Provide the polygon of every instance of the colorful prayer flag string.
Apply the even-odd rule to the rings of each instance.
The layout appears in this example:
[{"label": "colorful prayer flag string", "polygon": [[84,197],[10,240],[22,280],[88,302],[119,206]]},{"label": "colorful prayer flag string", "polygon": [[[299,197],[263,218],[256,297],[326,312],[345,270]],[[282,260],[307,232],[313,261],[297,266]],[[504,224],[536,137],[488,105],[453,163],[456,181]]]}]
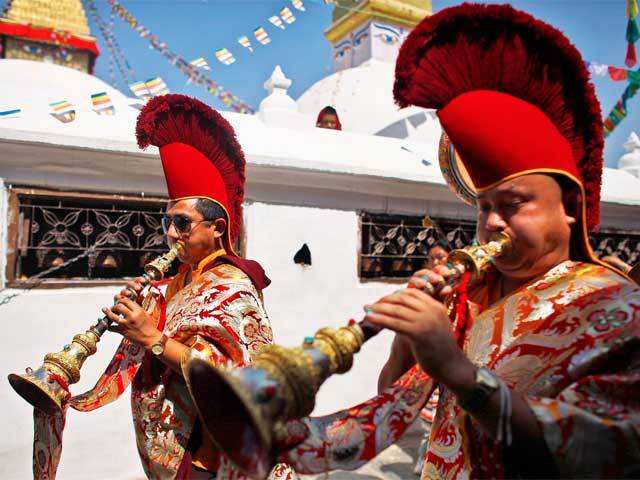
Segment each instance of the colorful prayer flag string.
[{"label": "colorful prayer flag string", "polygon": [[604,136],[607,137],[628,114],[627,105],[628,100],[635,95],[640,87],[640,84],[630,83],[625,90],[620,98],[604,121]]},{"label": "colorful prayer flag string", "polygon": [[107,0],[112,9],[118,16],[132,27],[140,36],[148,41],[151,47],[164,56],[171,64],[177,68],[195,84],[203,87],[210,93],[216,96],[225,105],[237,112],[242,113],[254,113],[254,109],[249,105],[241,100],[223,87],[214,81],[200,69],[189,63],[181,56],[171,51],[166,43],[159,40],[157,36],[152,34],[150,30],[144,26],[116,0]]},{"label": "colorful prayer flag string", "polygon": [[635,47],[635,44],[640,37],[640,31],[637,24],[636,19],[638,15],[638,5],[637,0],[627,0],[626,13],[628,20],[626,32],[626,39],[628,43],[627,51],[625,60],[625,64],[629,67],[633,67],[637,62],[637,55]]}]

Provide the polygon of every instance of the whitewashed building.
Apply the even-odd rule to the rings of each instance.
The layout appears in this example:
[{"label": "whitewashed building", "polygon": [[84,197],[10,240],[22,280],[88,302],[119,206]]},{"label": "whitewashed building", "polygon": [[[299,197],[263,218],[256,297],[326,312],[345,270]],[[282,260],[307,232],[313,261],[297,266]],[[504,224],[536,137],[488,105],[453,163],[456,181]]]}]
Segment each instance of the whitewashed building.
[{"label": "whitewashed building", "polygon": [[[393,61],[406,30],[428,12],[417,7],[420,1],[369,1],[379,9],[371,14],[356,9],[338,13],[327,35],[336,51],[336,72],[314,85],[296,101],[286,94],[291,82],[278,67],[265,83],[266,94],[256,115],[223,113],[236,130],[248,161],[243,252],[262,263],[274,283],[264,292],[277,343],[293,345],[322,326],[338,326],[361,315],[363,305],[391,292],[424,258],[428,245],[442,233],[422,227],[421,218],[426,215],[436,219],[448,241],[456,245],[471,241],[473,212],[450,193],[438,169],[437,150],[440,129],[434,113],[417,109],[397,110],[392,100]],[[96,319],[101,306],[109,304],[124,276],[137,272],[149,253],[163,251],[158,219],[166,193],[157,150],[139,151],[133,134],[137,112],[134,100],[87,73],[55,64],[15,59],[0,60],[0,101],[21,106],[20,116],[0,119],[0,179],[0,317],[4,325],[0,343],[0,423],[6,432],[0,439],[0,479],[29,478],[32,434],[31,408],[5,382],[6,375],[39,365],[45,353],[57,350]],[[89,413],[69,412],[59,479],[98,479],[143,479],[137,456],[127,397],[103,409]],[[615,251],[633,262],[639,254],[638,237],[629,235],[640,230],[640,180],[626,170],[607,169],[604,176],[602,233],[595,246],[608,253]],[[321,390],[316,413],[324,413],[353,404],[374,395],[377,375],[387,353],[390,334],[382,334],[364,347],[349,374],[331,379]],[[92,386],[112,355],[120,337],[106,333],[97,354],[87,361],[80,384],[72,388],[76,394]],[[99,252],[55,273],[35,288],[25,289],[32,275],[75,257],[97,243]],[[336,106],[345,130],[336,131],[314,128],[317,111],[329,104]],[[65,123],[50,114],[49,102],[66,98],[75,108],[75,120]],[[91,108],[90,95],[105,91],[113,103],[115,115],[99,115]],[[306,243],[311,255],[311,265],[294,264],[293,257]]]}]

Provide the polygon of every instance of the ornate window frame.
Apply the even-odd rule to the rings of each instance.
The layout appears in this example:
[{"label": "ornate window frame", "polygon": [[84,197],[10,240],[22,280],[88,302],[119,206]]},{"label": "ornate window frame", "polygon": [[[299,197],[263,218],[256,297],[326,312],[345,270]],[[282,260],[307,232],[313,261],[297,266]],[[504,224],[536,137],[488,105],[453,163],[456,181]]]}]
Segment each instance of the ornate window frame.
[{"label": "ornate window frame", "polygon": [[358,216],[359,234],[358,263],[357,261],[358,275],[361,282],[406,283],[412,272],[422,268],[427,259],[427,253],[430,247],[438,242],[449,244],[452,249],[472,244],[475,234],[475,222],[463,219],[432,218],[432,224],[424,225],[424,217],[359,211]]},{"label": "ornate window frame", "polygon": [[[21,186],[7,185],[8,198],[6,283],[8,288],[21,288],[30,287],[29,280],[18,280],[19,267],[18,263],[21,252],[32,247],[27,237],[30,233],[25,231],[24,215],[21,209],[26,207],[24,200],[34,199],[85,202],[89,205],[84,208],[68,207],[72,212],[60,219],[48,212],[46,221],[53,229],[47,233],[46,244],[57,245],[59,236],[67,234],[66,240],[82,249],[87,245],[77,233],[69,232],[64,228],[65,224],[78,219],[78,210],[91,210],[90,202],[108,204],[119,207],[116,211],[128,211],[135,212],[134,205],[157,207],[159,213],[164,207],[168,198],[141,195],[111,194],[92,192],[69,191]],[[79,278],[66,279],[46,278],[34,288],[59,288],[120,285],[127,276],[120,279],[101,279]],[[97,222],[102,221],[102,232],[94,237],[94,242],[106,247],[124,239],[119,237],[125,235],[101,213],[99,208],[95,208]],[[148,248],[149,251],[163,251],[166,247]],[[88,235],[91,225],[81,225],[87,229],[81,233]],[[151,228],[159,228],[159,224],[147,225]],[[153,246],[164,245],[156,242]],[[126,222],[125,217],[120,223]],[[47,209],[37,206],[36,208]],[[64,241],[60,244],[68,243]]]}]

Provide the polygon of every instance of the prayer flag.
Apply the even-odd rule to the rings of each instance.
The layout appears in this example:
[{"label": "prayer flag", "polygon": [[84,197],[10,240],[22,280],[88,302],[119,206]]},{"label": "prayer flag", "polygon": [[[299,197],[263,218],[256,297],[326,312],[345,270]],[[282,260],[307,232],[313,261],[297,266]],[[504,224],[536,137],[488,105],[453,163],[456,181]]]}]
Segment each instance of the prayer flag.
[{"label": "prayer flag", "polygon": [[242,46],[246,48],[251,52],[253,52],[253,48],[251,43],[248,37],[247,36],[243,36],[238,39],[238,43]]},{"label": "prayer flag", "polygon": [[622,68],[610,66],[608,68],[608,72],[611,79],[611,80],[618,81],[622,81],[627,79],[627,70]]},{"label": "prayer flag", "polygon": [[295,8],[300,11],[306,11],[306,10],[302,1],[303,0],[292,0],[292,3]]},{"label": "prayer flag", "polygon": [[255,30],[254,31],[254,35],[258,42],[262,44],[262,45],[266,45],[270,43],[271,41],[267,33],[263,27],[259,27]]},{"label": "prayer flag", "polygon": [[21,109],[12,109],[8,110],[0,111],[0,118],[12,118],[16,117],[21,113]]},{"label": "prayer flag", "polygon": [[216,58],[222,63],[226,65],[230,65],[234,63],[236,60],[231,52],[226,49],[227,48],[218,49],[215,53]]},{"label": "prayer flag", "polygon": [[91,95],[91,100],[93,105],[93,109],[97,114],[102,115],[115,115],[115,109],[112,102],[110,98],[106,92],[99,92]]},{"label": "prayer flag", "polygon": [[206,70],[210,70],[210,67],[208,63],[203,57],[198,57],[200,58],[195,59],[190,62],[190,64],[198,68],[201,68]]},{"label": "prayer flag", "polygon": [[159,96],[168,94],[169,92],[168,86],[166,84],[160,77],[153,77],[155,78],[148,79],[145,83],[148,91],[151,96]]},{"label": "prayer flag", "polygon": [[75,120],[76,114],[75,110],[72,104],[65,100],[61,101],[55,102],[49,104],[51,111],[51,115],[55,118],[64,123],[68,123]]},{"label": "prayer flag", "polygon": [[640,39],[640,31],[636,22],[636,18],[638,14],[638,5],[637,0],[627,0],[626,13],[628,20],[626,34],[626,39],[628,43],[627,52],[625,60],[625,64],[629,67],[633,67],[637,61],[637,56],[635,47],[635,43]]},{"label": "prayer flag", "polygon": [[151,93],[149,91],[145,82],[141,81],[131,84],[129,87],[134,94],[139,98],[143,99],[147,99],[151,97]]},{"label": "prayer flag", "polygon": [[268,20],[275,26],[283,30],[285,29],[285,27],[281,19],[277,16],[270,16]]},{"label": "prayer flag", "polygon": [[601,64],[594,62],[585,62],[588,70],[591,75],[604,76],[606,76],[608,72],[609,67],[610,66]]},{"label": "prayer flag", "polygon": [[280,16],[282,20],[288,24],[292,24],[296,19],[291,10],[287,7],[283,7],[280,12]]}]

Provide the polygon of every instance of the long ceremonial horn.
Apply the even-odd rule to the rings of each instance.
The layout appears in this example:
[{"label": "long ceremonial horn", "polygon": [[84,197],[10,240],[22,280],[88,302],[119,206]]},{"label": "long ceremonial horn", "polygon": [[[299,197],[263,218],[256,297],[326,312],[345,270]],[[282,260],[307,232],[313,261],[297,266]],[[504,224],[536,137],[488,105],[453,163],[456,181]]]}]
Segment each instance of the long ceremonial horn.
[{"label": "long ceremonial horn", "polygon": [[[46,354],[44,362],[36,371],[28,367],[25,374],[9,374],[8,379],[15,391],[33,406],[49,414],[54,414],[62,411],[62,403],[70,394],[68,385],[76,383],[80,380],[80,370],[86,359],[97,351],[97,344],[103,334],[107,331],[110,321],[107,317],[102,317],[96,324],[91,326],[86,332],[75,335],[71,343],[64,346],[60,352]],[[144,267],[143,282],[145,286],[154,281],[161,280],[173,262],[183,248],[182,243],[175,243],[168,252],[152,261]]]},{"label": "long ceremonial horn", "polygon": [[[365,323],[352,321],[349,325],[338,329],[322,328],[312,337],[306,337],[301,347],[289,348],[268,344],[254,358],[251,366],[239,368],[217,367],[195,355],[183,358],[183,371],[191,395],[205,427],[211,438],[236,466],[252,478],[263,479],[267,477],[277,458],[276,443],[287,420],[308,416],[314,408],[317,391],[327,378],[335,373],[345,373],[351,368],[354,356],[365,342],[380,331]],[[506,234],[497,233],[487,244],[451,251],[449,259],[457,273],[448,285],[456,284],[464,272],[470,272],[470,282],[478,282],[494,258],[508,254],[511,249],[511,240]]]}]

